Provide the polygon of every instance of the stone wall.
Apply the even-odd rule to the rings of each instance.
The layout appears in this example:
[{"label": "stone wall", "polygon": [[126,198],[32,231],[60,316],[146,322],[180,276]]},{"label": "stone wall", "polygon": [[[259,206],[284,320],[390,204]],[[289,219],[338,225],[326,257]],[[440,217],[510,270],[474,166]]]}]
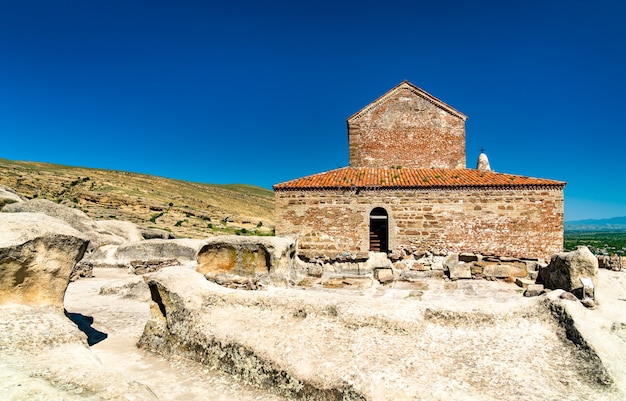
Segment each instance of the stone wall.
[{"label": "stone wall", "polygon": [[299,236],[299,255],[304,258],[326,257],[332,259],[366,258],[369,247],[369,214],[374,207],[383,207],[389,213],[389,250],[403,246],[425,252],[431,250],[441,253],[452,252],[470,252],[519,257],[533,256],[549,259],[553,253],[562,252],[563,236],[563,193],[561,189],[547,188],[523,189],[494,189],[488,190],[466,189],[442,190],[378,190],[374,189],[340,190],[276,191],[276,235],[295,234]]},{"label": "stone wall", "polygon": [[465,168],[465,137],[464,116],[451,113],[434,104],[432,100],[419,95],[409,84],[389,93],[388,97],[373,103],[348,120],[348,129],[350,160],[350,167],[386,167],[400,165],[405,167],[428,168]]}]

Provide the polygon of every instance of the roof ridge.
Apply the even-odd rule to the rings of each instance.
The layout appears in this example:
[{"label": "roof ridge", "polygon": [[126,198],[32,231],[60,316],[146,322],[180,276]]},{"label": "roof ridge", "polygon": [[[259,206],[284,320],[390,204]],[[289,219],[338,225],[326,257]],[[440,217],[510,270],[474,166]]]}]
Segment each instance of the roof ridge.
[{"label": "roof ridge", "polygon": [[395,94],[399,90],[404,87],[408,87],[412,92],[430,102],[436,106],[441,108],[465,121],[468,117],[459,111],[422,89],[413,84],[407,80],[405,80],[400,83],[352,115],[346,120],[349,122],[358,119],[364,114],[382,103]]}]

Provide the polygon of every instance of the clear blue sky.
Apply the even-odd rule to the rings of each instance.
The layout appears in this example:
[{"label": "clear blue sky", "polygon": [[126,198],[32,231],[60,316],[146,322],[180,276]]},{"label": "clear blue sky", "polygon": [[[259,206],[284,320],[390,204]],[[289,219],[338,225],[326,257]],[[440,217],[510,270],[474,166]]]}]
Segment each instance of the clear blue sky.
[{"label": "clear blue sky", "polygon": [[566,181],[565,220],[626,216],[626,1],[603,1],[353,1],[264,1],[0,0],[0,158],[132,171],[207,183],[247,183],[271,188],[272,184],[348,165],[346,119],[405,78],[470,117],[466,123],[468,167],[474,167],[481,147],[485,148],[495,171]]}]

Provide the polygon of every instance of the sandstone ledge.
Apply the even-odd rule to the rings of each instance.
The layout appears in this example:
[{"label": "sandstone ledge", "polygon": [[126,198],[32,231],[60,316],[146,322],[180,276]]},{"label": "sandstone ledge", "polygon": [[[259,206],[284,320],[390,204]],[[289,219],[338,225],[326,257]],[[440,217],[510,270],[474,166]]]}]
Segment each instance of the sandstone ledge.
[{"label": "sandstone ledge", "polygon": [[[591,346],[566,340],[566,325],[561,326],[546,306],[554,302],[546,297],[531,299],[519,296],[512,302],[468,301],[455,292],[453,302],[425,303],[410,297],[374,296],[374,292],[366,293],[333,292],[271,288],[261,292],[240,291],[223,288],[205,280],[203,276],[187,269],[166,268],[146,278],[152,295],[151,316],[138,345],[159,352],[190,357],[212,368],[218,368],[252,383],[280,393],[308,400],[481,400],[556,399],[568,394],[583,399],[618,400],[620,396]],[[531,347],[533,358],[518,358],[528,354]]]},{"label": "sandstone ledge", "polygon": [[86,337],[69,318],[52,307],[34,307],[16,304],[0,305],[0,399],[37,401],[60,400],[93,401],[116,400],[158,401],[151,390],[145,385],[129,380],[118,372],[106,370],[88,346]]}]

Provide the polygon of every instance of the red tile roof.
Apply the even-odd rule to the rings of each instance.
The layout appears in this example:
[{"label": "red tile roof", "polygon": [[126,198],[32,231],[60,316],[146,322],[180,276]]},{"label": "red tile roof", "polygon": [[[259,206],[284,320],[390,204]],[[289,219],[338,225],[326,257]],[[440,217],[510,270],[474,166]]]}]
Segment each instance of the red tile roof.
[{"label": "red tile roof", "polygon": [[469,169],[423,169],[396,167],[385,168],[345,167],[300,178],[274,185],[274,190],[309,189],[365,188],[447,188],[470,187],[506,188],[523,187],[554,187],[563,189],[565,182],[507,174]]}]

